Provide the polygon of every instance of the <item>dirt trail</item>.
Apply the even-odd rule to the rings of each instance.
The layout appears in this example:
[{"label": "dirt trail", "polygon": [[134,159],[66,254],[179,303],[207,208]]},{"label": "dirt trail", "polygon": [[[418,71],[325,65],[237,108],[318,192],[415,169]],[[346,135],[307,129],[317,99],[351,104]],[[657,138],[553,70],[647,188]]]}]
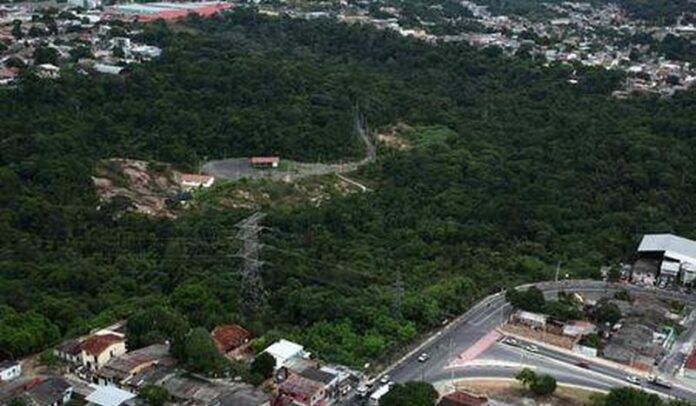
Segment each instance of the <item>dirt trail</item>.
[{"label": "dirt trail", "polygon": [[202,166],[201,171],[216,178],[233,180],[245,178],[264,179],[289,180],[310,176],[346,173],[356,171],[359,167],[376,160],[376,148],[369,136],[364,118],[356,105],[353,115],[353,124],[355,133],[365,145],[366,156],[358,161],[336,164],[327,164],[292,162],[283,170],[261,170],[251,167],[248,158],[237,158],[209,161]]}]

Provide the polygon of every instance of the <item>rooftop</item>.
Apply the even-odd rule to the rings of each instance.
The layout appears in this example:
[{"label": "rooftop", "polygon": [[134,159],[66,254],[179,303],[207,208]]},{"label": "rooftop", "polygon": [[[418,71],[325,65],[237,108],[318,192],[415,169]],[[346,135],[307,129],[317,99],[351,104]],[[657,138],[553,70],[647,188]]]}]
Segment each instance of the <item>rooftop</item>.
[{"label": "rooftop", "polygon": [[106,386],[92,385],[90,386],[96,390],[86,397],[86,399],[89,403],[101,406],[117,406],[121,405],[125,402],[136,397],[133,393],[123,390],[113,386]]},{"label": "rooftop", "polygon": [[696,370],[696,348],[695,348],[687,359],[684,368],[692,370]]},{"label": "rooftop", "polygon": [[167,364],[172,364],[175,362],[169,356],[169,346],[165,344],[155,344],[150,346],[138,349],[130,352],[122,356],[109,360],[106,365],[99,370],[99,375],[109,378],[113,378],[124,379],[130,376],[133,370],[147,365],[163,361]]},{"label": "rooftop", "polygon": [[72,386],[62,378],[58,377],[48,377],[27,391],[24,395],[39,405],[50,405],[62,400],[66,391],[68,391]]},{"label": "rooftop", "polygon": [[638,248],[638,252],[664,252],[664,256],[685,262],[696,263],[696,242],[688,239],[671,234],[649,234],[644,236]]},{"label": "rooftop", "polygon": [[82,350],[86,352],[91,355],[98,355],[114,344],[120,343],[125,341],[123,337],[115,334],[106,334],[102,335],[97,335],[91,336],[82,342],[80,346]]},{"label": "rooftop", "polygon": [[212,332],[211,335],[221,351],[227,352],[236,348],[248,341],[251,336],[250,332],[238,325],[234,324],[230,325],[224,325],[216,327]]}]

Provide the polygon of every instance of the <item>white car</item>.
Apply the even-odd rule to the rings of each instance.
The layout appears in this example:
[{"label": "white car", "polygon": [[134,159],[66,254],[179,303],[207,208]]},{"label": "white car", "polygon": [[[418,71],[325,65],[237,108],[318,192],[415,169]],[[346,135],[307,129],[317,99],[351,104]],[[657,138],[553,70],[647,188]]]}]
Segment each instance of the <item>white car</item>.
[{"label": "white car", "polygon": [[385,384],[389,383],[390,379],[389,375],[386,374],[382,376],[380,380],[380,383]]},{"label": "white car", "polygon": [[626,381],[636,385],[640,385],[640,380],[637,376],[633,375],[629,375],[625,377]]},{"label": "white car", "polygon": [[423,353],[418,357],[418,361],[421,362],[425,362],[429,359],[429,355],[427,353]]},{"label": "white car", "polygon": [[514,346],[518,345],[518,341],[515,338],[511,337],[507,337],[504,341],[506,344]]},{"label": "white car", "polygon": [[539,348],[537,346],[532,344],[533,345],[528,345],[525,347],[527,351],[535,353],[539,351]]}]

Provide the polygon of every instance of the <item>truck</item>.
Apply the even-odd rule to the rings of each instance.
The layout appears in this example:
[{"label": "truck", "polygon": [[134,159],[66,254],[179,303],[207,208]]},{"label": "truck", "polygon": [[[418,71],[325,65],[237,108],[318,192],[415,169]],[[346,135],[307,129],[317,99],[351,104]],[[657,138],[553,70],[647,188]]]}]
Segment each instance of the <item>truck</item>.
[{"label": "truck", "polygon": [[380,399],[387,393],[388,393],[391,388],[391,385],[392,384],[388,383],[378,388],[370,395],[369,402],[368,404],[371,406],[378,406],[379,404]]},{"label": "truck", "polygon": [[650,375],[648,378],[648,382],[653,385],[656,386],[666,389],[671,389],[672,385],[668,382],[654,375]]}]

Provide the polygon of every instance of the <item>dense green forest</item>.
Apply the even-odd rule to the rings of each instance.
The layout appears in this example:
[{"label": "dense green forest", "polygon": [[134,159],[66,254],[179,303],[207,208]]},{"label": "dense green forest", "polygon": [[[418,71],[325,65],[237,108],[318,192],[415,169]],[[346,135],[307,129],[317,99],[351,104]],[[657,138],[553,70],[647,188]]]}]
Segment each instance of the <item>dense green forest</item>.
[{"label": "dense green forest", "polygon": [[[264,18],[251,12],[238,11],[215,20],[190,19],[173,29],[160,22],[145,27],[144,40],[164,46],[163,58],[134,68],[126,77],[81,76],[65,71],[58,81],[43,81],[26,72],[17,88],[0,90],[0,236],[0,353],[15,358],[55,343],[58,339],[159,304],[171,315],[170,331],[237,320],[268,341],[280,335],[300,341],[321,357],[358,366],[374,360],[499,287],[548,278],[558,259],[572,276],[596,277],[600,265],[613,264],[630,254],[642,232],[671,231],[693,237],[696,224],[695,92],[679,93],[672,100],[644,99],[617,101],[608,96],[622,78],[618,73],[577,68],[578,85],[567,83],[574,67],[542,68],[531,61],[507,59],[495,47],[480,51],[461,44],[430,45],[367,27],[342,25],[332,22]],[[125,157],[164,161],[189,170],[205,159],[271,153],[299,160],[340,160],[362,155],[361,145],[352,133],[351,116],[357,104],[373,131],[402,122],[414,128],[404,136],[414,147],[404,151],[381,148],[378,160],[354,175],[374,184],[374,192],[337,198],[319,207],[270,207],[264,223],[263,278],[268,294],[267,306],[253,313],[240,306],[238,243],[233,240],[235,222],[251,213],[205,206],[184,212],[174,221],[130,214],[115,216],[116,207],[99,204],[90,179],[96,161],[106,157]],[[141,332],[140,346],[168,332]],[[138,321],[160,317],[138,313]],[[403,295],[395,288],[397,279],[403,283]]]}]

